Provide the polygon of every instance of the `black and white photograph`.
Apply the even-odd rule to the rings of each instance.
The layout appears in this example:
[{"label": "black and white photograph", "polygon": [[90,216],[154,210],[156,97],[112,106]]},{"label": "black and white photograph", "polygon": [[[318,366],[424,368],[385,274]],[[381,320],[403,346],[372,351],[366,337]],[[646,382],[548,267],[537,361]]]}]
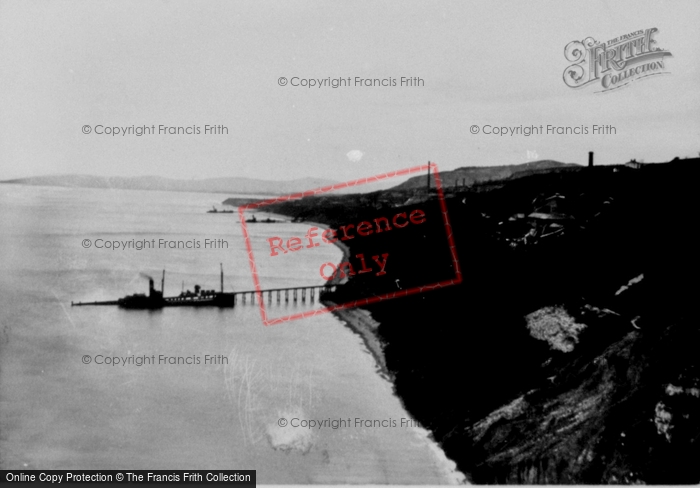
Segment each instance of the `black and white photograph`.
[{"label": "black and white photograph", "polygon": [[700,348],[697,186],[700,178],[700,1],[452,0],[0,0],[0,481],[7,485],[302,485],[697,485],[700,481]]}]

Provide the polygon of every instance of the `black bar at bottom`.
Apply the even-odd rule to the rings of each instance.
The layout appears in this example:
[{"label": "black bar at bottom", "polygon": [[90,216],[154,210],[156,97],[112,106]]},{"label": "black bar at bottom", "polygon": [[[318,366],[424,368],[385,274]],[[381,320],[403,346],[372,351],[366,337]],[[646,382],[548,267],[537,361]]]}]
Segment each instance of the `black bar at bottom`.
[{"label": "black bar at bottom", "polygon": [[220,483],[229,483],[241,488],[256,487],[256,470],[114,470],[0,470],[0,481],[4,483],[20,483],[118,483],[129,484],[152,483],[199,483],[203,484]]}]

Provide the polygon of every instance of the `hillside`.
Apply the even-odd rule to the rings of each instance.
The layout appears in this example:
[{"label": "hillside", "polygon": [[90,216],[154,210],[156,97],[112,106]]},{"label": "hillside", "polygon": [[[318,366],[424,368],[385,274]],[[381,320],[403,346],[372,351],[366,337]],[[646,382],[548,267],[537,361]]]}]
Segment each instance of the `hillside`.
[{"label": "hillside", "polygon": [[[692,225],[700,158],[640,167],[604,166],[572,171],[555,170],[449,191],[445,195],[463,281],[456,285],[363,306],[379,324],[377,336],[383,345],[383,359],[397,393],[412,416],[427,428],[473,483],[584,484],[686,484],[700,482],[696,460],[700,455],[700,368],[697,352],[700,329],[697,321],[698,261]],[[323,196],[275,204],[275,212],[337,226],[422,209],[428,222],[348,241],[350,256],[389,253],[385,276],[355,275],[328,298],[340,303],[446,279],[453,273],[434,194],[417,189],[388,192],[356,198]]]},{"label": "hillside", "polygon": [[40,186],[118,189],[218,193],[256,194],[267,195],[287,194],[333,184],[335,181],[316,178],[305,178],[287,181],[273,181],[235,177],[215,178],[196,180],[180,180],[155,176],[129,177],[104,177],[88,175],[48,175],[2,181],[1,183]]},{"label": "hillside", "polygon": [[[464,167],[449,171],[440,171],[440,177],[443,187],[466,186],[484,182],[492,182],[530,175],[536,173],[570,169],[577,170],[582,168],[580,165],[549,160],[541,160],[520,164],[483,167]],[[426,186],[426,175],[419,175],[411,178],[405,182],[392,188],[401,190],[408,189],[421,188]]]}]

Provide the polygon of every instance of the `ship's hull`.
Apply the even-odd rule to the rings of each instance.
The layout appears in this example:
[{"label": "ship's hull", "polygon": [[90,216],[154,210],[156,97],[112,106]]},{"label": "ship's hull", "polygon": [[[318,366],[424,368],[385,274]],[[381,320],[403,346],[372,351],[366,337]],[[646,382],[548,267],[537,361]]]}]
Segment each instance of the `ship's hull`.
[{"label": "ship's hull", "polygon": [[164,269],[160,290],[155,290],[153,278],[146,276],[149,280],[149,295],[139,293],[126,296],[115,301],[91,302],[86,303],[80,302],[71,302],[71,306],[100,305],[115,305],[125,309],[150,310],[161,309],[165,307],[208,307],[231,308],[235,307],[235,293],[224,293],[224,275],[221,267],[221,291],[203,290],[196,284],[194,293],[189,291],[178,296],[172,297],[163,297],[165,278],[165,271]]},{"label": "ship's hull", "polygon": [[235,307],[235,295],[232,293],[217,293],[213,295],[199,296],[169,297],[146,297],[148,296],[126,297],[117,301],[117,305],[122,308],[129,309],[149,310],[160,309],[166,307],[208,307],[231,308]]},{"label": "ship's hull", "polygon": [[164,299],[164,306],[168,307],[187,306],[203,307],[204,306],[213,306],[223,308],[232,308],[235,304],[235,295],[232,293],[217,293],[213,296],[195,297],[168,297]]}]

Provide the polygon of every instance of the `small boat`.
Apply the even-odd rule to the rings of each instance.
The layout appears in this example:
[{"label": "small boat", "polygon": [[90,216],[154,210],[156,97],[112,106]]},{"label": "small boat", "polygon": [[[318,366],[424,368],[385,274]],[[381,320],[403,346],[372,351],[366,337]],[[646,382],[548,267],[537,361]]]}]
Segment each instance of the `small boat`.
[{"label": "small boat", "polygon": [[207,211],[207,213],[234,213],[234,210],[217,210],[216,207],[212,207],[212,209]]},{"label": "small boat", "polygon": [[253,215],[253,216],[245,221],[247,223],[282,223],[286,221],[280,220],[276,220],[269,218],[269,217],[265,219],[259,220]]}]

